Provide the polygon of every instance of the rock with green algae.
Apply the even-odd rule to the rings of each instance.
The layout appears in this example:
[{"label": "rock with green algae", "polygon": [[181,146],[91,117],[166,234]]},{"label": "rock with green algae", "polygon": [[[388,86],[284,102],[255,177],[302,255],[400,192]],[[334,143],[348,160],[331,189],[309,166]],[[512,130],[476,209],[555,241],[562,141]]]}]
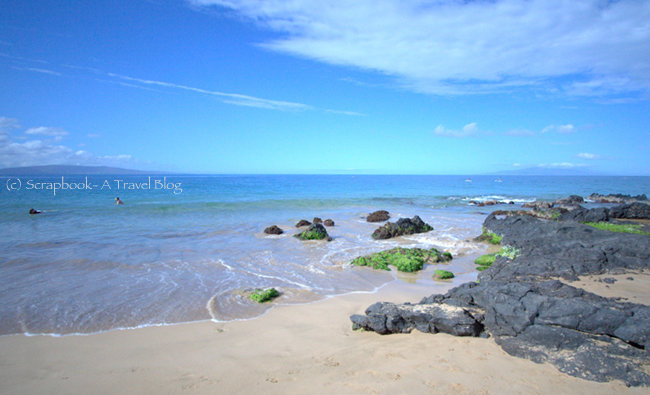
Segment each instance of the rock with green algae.
[{"label": "rock with green algae", "polygon": [[455,277],[453,273],[449,271],[443,270],[438,270],[440,269],[436,270],[435,271],[433,277],[436,280],[444,280],[451,279]]},{"label": "rock with green algae", "polygon": [[304,231],[294,236],[302,240],[324,240],[331,241],[332,239],[328,234],[325,228],[322,224],[319,223],[311,225]]},{"label": "rock with green algae", "polygon": [[503,237],[494,233],[490,232],[484,227],[481,235],[475,238],[476,241],[485,241],[491,244],[497,245],[501,243]]},{"label": "rock with green algae", "polygon": [[248,295],[249,299],[250,299],[258,303],[263,303],[268,302],[280,296],[280,293],[274,288],[264,289],[255,289],[252,293]]},{"label": "rock with green algae", "polygon": [[358,266],[369,266],[379,270],[390,270],[389,266],[395,266],[398,271],[407,272],[421,271],[425,263],[431,263],[446,262],[452,259],[451,254],[447,252],[443,253],[434,248],[428,250],[419,248],[405,248],[397,247],[390,250],[383,251],[368,255],[359,257],[351,261],[351,264]]},{"label": "rock with green algae", "polygon": [[[485,255],[482,255],[475,259],[475,264],[479,266],[485,267],[489,267],[495,262],[496,258],[496,254],[489,254]],[[484,270],[486,269],[482,269],[480,270]]]}]

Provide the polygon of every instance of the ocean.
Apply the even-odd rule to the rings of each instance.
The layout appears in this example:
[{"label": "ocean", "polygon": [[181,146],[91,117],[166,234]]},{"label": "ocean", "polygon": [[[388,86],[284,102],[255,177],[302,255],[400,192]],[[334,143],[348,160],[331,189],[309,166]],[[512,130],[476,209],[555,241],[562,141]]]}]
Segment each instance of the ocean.
[{"label": "ocean", "polygon": [[[260,175],[169,175],[79,176],[0,178],[0,209],[0,334],[85,334],[111,330],[205,320],[224,321],[257,317],[272,305],[251,303],[243,294],[244,289],[277,287],[283,294],[278,303],[306,303],[334,295],[355,292],[372,292],[390,281],[420,283],[435,292],[439,284],[431,279],[433,266],[416,275],[349,266],[350,259],[396,246],[435,248],[449,251],[457,258],[444,268],[457,274],[454,284],[477,279],[471,258],[486,248],[469,240],[481,233],[481,224],[490,210],[519,208],[524,201],[553,200],[575,194],[585,197],[592,193],[650,194],[650,177],[485,176]],[[392,220],[417,215],[434,227],[433,232],[377,242],[369,236],[379,224],[366,223],[365,216],[374,210],[389,210]],[[299,231],[293,226],[301,219],[311,220],[315,217],[335,220],[335,226],[327,229],[333,241],[301,241],[291,236]],[[479,207],[469,204],[469,200],[513,200],[514,205]],[[264,235],[263,228],[276,224],[286,231],[281,235]],[[30,207],[43,212],[37,215],[28,215]],[[118,195],[124,204],[114,204]]]}]

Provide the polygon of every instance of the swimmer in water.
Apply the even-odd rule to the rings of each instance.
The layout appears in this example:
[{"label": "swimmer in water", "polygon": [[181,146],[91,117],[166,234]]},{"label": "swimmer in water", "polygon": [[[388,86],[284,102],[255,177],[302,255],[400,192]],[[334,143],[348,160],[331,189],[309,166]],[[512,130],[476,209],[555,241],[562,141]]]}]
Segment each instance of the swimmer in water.
[{"label": "swimmer in water", "polygon": [[42,212],[40,211],[39,211],[33,208],[32,208],[29,210],[29,214],[33,215],[34,214],[39,214]]},{"label": "swimmer in water", "polygon": [[119,197],[116,197],[115,199],[116,205],[120,205],[124,204],[122,200],[121,201]]}]

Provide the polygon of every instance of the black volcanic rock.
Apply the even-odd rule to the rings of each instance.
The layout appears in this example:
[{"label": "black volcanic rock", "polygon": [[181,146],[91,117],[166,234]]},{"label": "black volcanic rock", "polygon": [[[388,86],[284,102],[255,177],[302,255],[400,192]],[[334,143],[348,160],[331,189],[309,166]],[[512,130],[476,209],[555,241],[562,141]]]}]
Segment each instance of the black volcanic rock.
[{"label": "black volcanic rock", "polygon": [[282,229],[275,225],[272,225],[272,226],[265,228],[264,233],[267,234],[271,234],[278,235],[284,233]]},{"label": "black volcanic rock", "polygon": [[621,194],[615,194],[603,195],[596,193],[592,193],[588,198],[593,201],[601,203],[615,203],[619,204],[623,203],[627,204],[637,202],[649,201],[646,195],[642,194],[634,196]]},{"label": "black volcanic rock", "polygon": [[650,204],[637,202],[635,203],[627,204],[611,208],[609,211],[609,215],[611,218],[634,219],[650,219]]},{"label": "black volcanic rock", "polygon": [[584,203],[584,199],[580,196],[576,195],[570,195],[569,197],[557,200],[554,203],[554,205],[578,205]]},{"label": "black volcanic rock", "polygon": [[330,226],[335,226],[335,222],[331,219],[327,219],[326,220],[325,219],[323,223],[325,226],[332,227]]},{"label": "black volcanic rock", "polygon": [[537,210],[550,209],[553,205],[553,203],[544,201],[536,201],[532,202],[527,202],[522,205],[523,208],[531,208]]},{"label": "black volcanic rock", "polygon": [[390,217],[389,212],[384,210],[380,210],[374,212],[370,214],[366,217],[367,222],[380,222],[387,221]]},{"label": "black volcanic rock", "polygon": [[484,222],[486,230],[503,236],[502,243],[518,249],[520,255],[513,259],[499,257],[490,268],[480,273],[478,283],[466,283],[442,295],[432,295],[415,304],[378,303],[369,307],[363,315],[352,315],[353,328],[363,328],[383,334],[409,332],[415,329],[430,333],[443,332],[461,336],[491,336],[509,354],[539,362],[549,362],[565,373],[595,381],[623,380],[627,385],[650,385],[650,376],[644,369],[650,362],[648,347],[650,343],[650,306],[625,302],[596,295],[557,280],[556,278],[575,279],[580,275],[594,274],[650,268],[650,236],[644,235],[603,231],[575,221],[574,217],[598,219],[620,213],[634,213],[645,208],[620,206],[609,211],[577,209],[550,220],[537,218],[525,212],[500,212],[489,215]]},{"label": "black volcanic rock", "polygon": [[312,223],[314,224],[318,224],[323,222],[321,218],[317,217],[314,217]]},{"label": "black volcanic rock", "polygon": [[372,234],[372,239],[386,239],[399,236],[427,232],[433,230],[433,227],[421,220],[419,216],[415,216],[412,218],[401,218],[395,223],[389,222],[375,230]]},{"label": "black volcanic rock", "polygon": [[308,226],[312,223],[306,220],[303,219],[301,220],[294,226],[299,227]]}]

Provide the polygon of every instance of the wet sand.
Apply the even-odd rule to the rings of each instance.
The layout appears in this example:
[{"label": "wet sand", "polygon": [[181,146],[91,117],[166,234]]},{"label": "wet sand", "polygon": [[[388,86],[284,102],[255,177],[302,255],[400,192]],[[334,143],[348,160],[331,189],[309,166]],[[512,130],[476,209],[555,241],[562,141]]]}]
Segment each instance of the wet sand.
[{"label": "wet sand", "polygon": [[278,306],[257,319],[224,323],[206,322],[108,332],[94,335],[57,337],[15,335],[0,338],[0,394],[65,393],[297,393],[547,393],[555,392],[580,394],[647,393],[647,389],[627,388],[620,382],[596,383],[569,376],[551,366],[509,356],[490,339],[459,338],[444,334],[435,335],[419,333],[381,336],[371,332],[352,331],[348,315],[362,312],[374,301],[414,302],[431,293],[431,287],[394,280],[375,294],[349,294],[302,305]]}]

